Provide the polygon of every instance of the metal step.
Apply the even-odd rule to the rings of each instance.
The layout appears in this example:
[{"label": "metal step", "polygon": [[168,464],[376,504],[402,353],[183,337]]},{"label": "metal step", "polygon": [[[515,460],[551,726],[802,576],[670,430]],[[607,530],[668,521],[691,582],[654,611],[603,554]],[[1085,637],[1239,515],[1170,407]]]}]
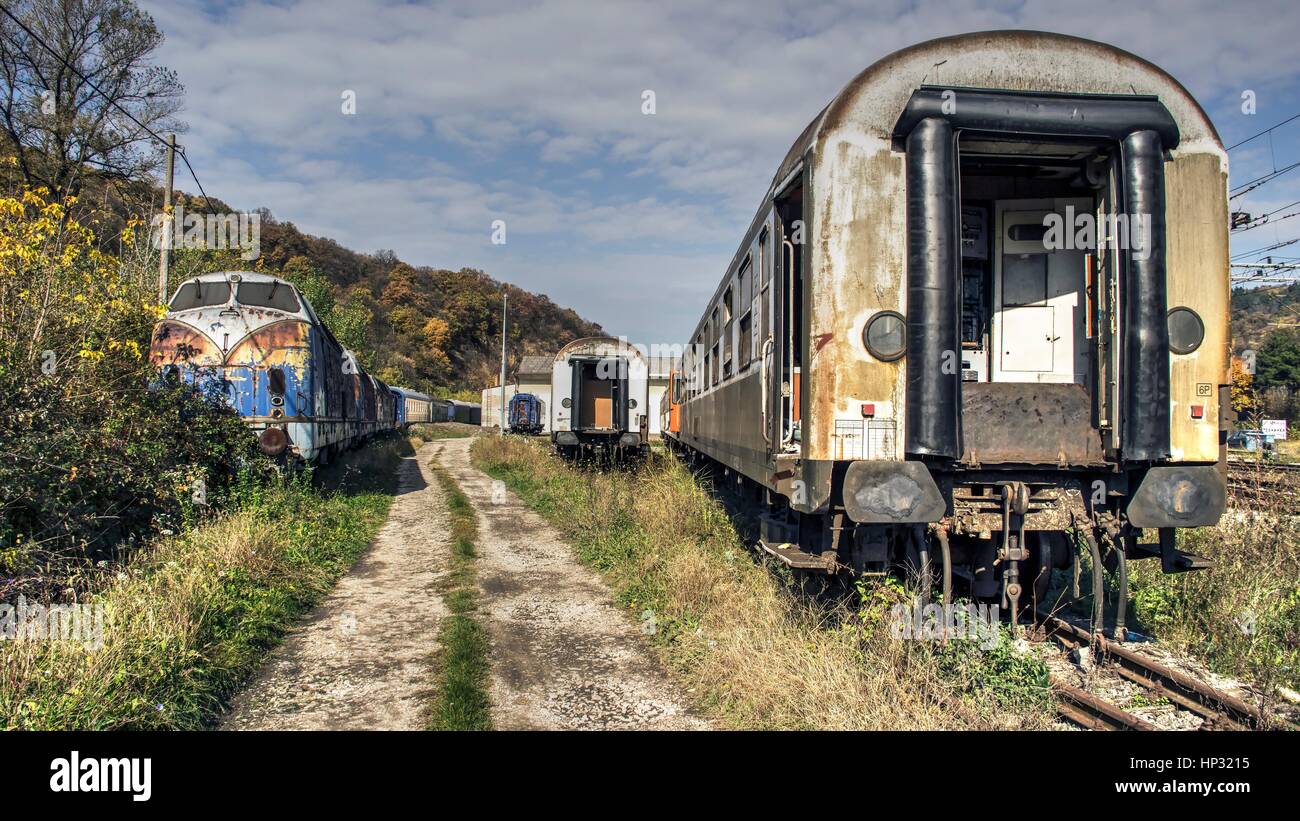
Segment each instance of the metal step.
[{"label": "metal step", "polygon": [[1176,549],[1166,562],[1162,559],[1162,570],[1167,573],[1176,573],[1207,569],[1214,566],[1214,562],[1209,558]]},{"label": "metal step", "polygon": [[822,554],[813,553],[802,550],[798,545],[790,543],[768,543],[760,540],[759,544],[762,549],[793,569],[797,569],[832,574],[837,570],[837,564],[834,554],[828,551]]}]

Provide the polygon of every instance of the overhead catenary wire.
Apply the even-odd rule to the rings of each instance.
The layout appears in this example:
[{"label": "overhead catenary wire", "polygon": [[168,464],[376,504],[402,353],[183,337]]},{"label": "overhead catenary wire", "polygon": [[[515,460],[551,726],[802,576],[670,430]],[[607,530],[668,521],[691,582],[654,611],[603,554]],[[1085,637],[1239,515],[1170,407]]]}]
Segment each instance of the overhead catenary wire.
[{"label": "overhead catenary wire", "polygon": [[1231,151],[1260,137],[1268,134],[1280,127],[1300,118],[1300,114],[1296,114],[1258,133],[1227,147],[1225,151]]},{"label": "overhead catenary wire", "polygon": [[1231,233],[1239,233],[1259,227],[1270,222],[1276,222],[1298,215],[1294,213],[1285,215],[1276,219],[1270,219],[1274,215],[1291,208],[1300,205],[1300,199],[1256,217],[1249,222],[1241,226],[1231,229]]},{"label": "overhead catenary wire", "polygon": [[30,37],[65,66],[71,72],[100,96],[163,146],[172,148],[179,155],[189,171],[210,211],[216,212],[184,150],[178,146],[173,145],[138,119],[133,114],[110,97],[92,81],[71,64],[4,5],[0,5],[0,10]]},{"label": "overhead catenary wire", "polygon": [[1230,259],[1237,260],[1253,255],[1264,254],[1295,244],[1300,241],[1300,237],[1275,243],[1261,248],[1244,251],[1233,255]]},{"label": "overhead catenary wire", "polygon": [[1257,189],[1283,175],[1299,167],[1300,167],[1300,162],[1297,162],[1250,181],[1232,189],[1229,199],[1234,199]]}]

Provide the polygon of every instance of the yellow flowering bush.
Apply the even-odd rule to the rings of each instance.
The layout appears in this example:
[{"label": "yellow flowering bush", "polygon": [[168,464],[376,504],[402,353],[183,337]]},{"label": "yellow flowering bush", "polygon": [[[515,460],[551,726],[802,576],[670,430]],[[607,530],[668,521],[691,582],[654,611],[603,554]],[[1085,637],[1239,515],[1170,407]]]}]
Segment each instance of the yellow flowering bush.
[{"label": "yellow flowering bush", "polygon": [[[147,536],[150,528],[179,526],[191,512],[192,487],[201,480],[207,502],[220,501],[222,489],[252,454],[251,440],[242,422],[227,409],[221,397],[205,397],[182,385],[158,385],[147,358],[152,327],[165,311],[156,296],[156,254],[111,254],[94,230],[72,217],[73,200],[51,201],[46,191],[38,189],[0,197],[0,392],[7,409],[0,417],[0,599],[11,586],[57,587],[75,569],[115,559],[122,543]],[[142,222],[130,219],[122,233],[109,241],[120,250],[134,250]]]}]

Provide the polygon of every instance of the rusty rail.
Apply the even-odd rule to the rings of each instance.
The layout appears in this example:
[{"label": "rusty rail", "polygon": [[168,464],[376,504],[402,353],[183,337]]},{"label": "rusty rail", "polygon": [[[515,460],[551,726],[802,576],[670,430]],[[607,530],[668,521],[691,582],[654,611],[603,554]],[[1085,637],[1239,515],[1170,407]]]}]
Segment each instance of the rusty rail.
[{"label": "rusty rail", "polygon": [[1144,731],[1158,730],[1157,726],[1106,701],[1064,682],[1054,680],[1053,687],[1063,700],[1056,708],[1064,717],[1088,729],[1102,730],[1110,729]]},{"label": "rusty rail", "polygon": [[1112,662],[1121,677],[1167,698],[1172,702],[1203,717],[1210,726],[1231,729],[1300,729],[1280,719],[1267,719],[1259,708],[1193,677],[1144,656],[1107,639],[1101,634],[1094,634],[1038,609],[1036,615],[1049,634],[1077,647],[1090,646],[1095,648],[1103,658]]}]

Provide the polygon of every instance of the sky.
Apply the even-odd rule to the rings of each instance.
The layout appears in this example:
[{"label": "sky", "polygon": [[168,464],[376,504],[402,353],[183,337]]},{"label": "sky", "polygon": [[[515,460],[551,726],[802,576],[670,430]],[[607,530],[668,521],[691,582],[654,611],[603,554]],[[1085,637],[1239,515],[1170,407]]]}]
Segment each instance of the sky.
[{"label": "sky", "polygon": [[[837,2],[738,0],[587,2],[477,0],[430,3],[344,0],[215,3],[202,0],[139,0],[167,36],[156,62],[175,70],[186,89],[184,147],[208,193],[244,210],[266,207],[279,219],[363,253],[387,248],[409,263],[453,269],[469,266],[573,308],[611,333],[644,343],[678,344],[690,334],[790,144],[817,112],[859,71],[894,50],[935,37],[1002,27],[1048,30],[1106,41],[1152,61],[1183,82],[1209,113],[1229,146],[1300,113],[1300,14],[1292,0],[1270,2],[1187,0],[1056,2]],[[1300,197],[1300,167],[1232,201],[1233,209],[1256,215],[1282,208],[1266,225],[1233,235],[1236,260],[1256,259],[1254,251],[1300,236],[1300,218],[1278,221]],[[1230,151],[1232,186],[1249,182],[1300,160],[1299,118]],[[1298,243],[1274,250],[1275,260],[1300,258]],[[497,220],[505,222],[504,245],[492,242]],[[646,90],[654,92],[654,114],[642,113]],[[182,167],[176,187],[195,192]],[[1254,113],[1242,111],[1246,91],[1253,92]],[[356,113],[343,112],[350,91]]]}]

